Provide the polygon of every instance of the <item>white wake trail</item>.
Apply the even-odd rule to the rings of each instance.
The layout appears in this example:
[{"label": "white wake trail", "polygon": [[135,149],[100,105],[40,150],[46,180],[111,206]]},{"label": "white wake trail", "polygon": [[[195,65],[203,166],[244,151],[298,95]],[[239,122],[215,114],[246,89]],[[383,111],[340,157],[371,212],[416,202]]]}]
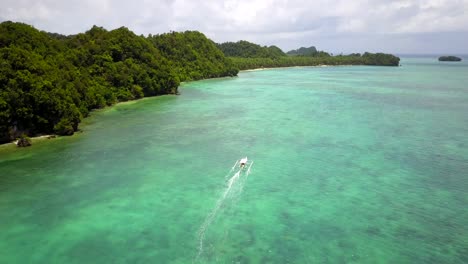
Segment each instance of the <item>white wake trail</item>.
[{"label": "white wake trail", "polygon": [[[214,208],[212,210],[208,215],[198,231],[198,240],[199,244],[198,249],[198,253],[196,257],[194,263],[198,260],[202,254],[204,249],[204,241],[206,233],[209,227],[219,213],[220,210],[229,198],[235,197],[235,193],[240,194],[242,191],[244,183],[250,173],[253,162],[252,162],[247,169],[245,173],[243,173],[243,169],[239,168],[237,172],[229,178],[225,189],[220,197],[217,201]],[[231,169],[226,178],[231,175],[237,166],[239,162],[238,160]],[[243,176],[244,180],[239,182],[239,179]]]},{"label": "white wake trail", "polygon": [[239,163],[239,160],[237,160],[235,164],[234,164],[230,170],[226,175],[225,178],[227,179],[232,173],[235,169]]}]

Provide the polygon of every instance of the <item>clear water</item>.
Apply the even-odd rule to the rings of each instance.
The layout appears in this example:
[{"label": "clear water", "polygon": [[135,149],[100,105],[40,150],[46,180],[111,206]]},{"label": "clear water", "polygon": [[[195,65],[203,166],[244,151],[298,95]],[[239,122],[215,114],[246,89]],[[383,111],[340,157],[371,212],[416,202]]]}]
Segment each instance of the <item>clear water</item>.
[{"label": "clear water", "polygon": [[[97,112],[82,125],[84,132],[76,136],[43,141],[28,149],[14,150],[4,146],[0,150],[0,263],[468,263],[468,63],[440,63],[428,58],[407,59],[402,60],[403,67],[307,67],[244,72],[237,78],[210,80],[183,84],[182,95],[146,99]],[[245,155],[254,161],[250,175],[242,174],[233,179],[237,170],[230,171],[235,161]]]}]

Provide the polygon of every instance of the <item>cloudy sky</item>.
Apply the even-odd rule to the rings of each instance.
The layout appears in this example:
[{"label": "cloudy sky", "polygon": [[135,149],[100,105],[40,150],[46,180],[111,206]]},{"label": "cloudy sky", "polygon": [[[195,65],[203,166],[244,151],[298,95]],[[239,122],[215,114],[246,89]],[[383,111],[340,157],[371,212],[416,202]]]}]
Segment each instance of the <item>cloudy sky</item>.
[{"label": "cloudy sky", "polygon": [[110,30],[124,25],[138,34],[156,34],[170,31],[199,30],[216,42],[233,41],[243,39],[264,45],[276,45],[286,51],[301,46],[315,46],[319,49],[337,53],[372,51],[379,51],[395,53],[435,53],[468,54],[468,0],[278,0],[126,0],[0,0],[0,21],[11,20],[30,24],[41,30],[66,34],[73,34],[85,31],[94,25],[102,26]]}]

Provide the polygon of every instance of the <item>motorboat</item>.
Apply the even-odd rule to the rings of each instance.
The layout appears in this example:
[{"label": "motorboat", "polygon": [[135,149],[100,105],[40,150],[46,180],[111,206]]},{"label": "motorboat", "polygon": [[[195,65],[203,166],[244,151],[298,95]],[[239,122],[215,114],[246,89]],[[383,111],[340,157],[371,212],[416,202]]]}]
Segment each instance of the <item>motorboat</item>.
[{"label": "motorboat", "polygon": [[240,163],[240,168],[244,168],[246,165],[248,161],[248,159],[249,158],[245,157],[241,159],[240,158],[239,165]]}]

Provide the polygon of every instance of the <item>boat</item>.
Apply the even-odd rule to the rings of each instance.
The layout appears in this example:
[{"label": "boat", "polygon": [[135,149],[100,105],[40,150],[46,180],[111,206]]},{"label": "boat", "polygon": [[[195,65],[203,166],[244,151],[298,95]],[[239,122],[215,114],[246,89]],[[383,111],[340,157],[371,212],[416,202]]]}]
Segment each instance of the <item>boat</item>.
[{"label": "boat", "polygon": [[248,159],[249,158],[245,157],[243,158],[239,161],[240,167],[240,168],[244,168],[246,165],[248,161]]}]

